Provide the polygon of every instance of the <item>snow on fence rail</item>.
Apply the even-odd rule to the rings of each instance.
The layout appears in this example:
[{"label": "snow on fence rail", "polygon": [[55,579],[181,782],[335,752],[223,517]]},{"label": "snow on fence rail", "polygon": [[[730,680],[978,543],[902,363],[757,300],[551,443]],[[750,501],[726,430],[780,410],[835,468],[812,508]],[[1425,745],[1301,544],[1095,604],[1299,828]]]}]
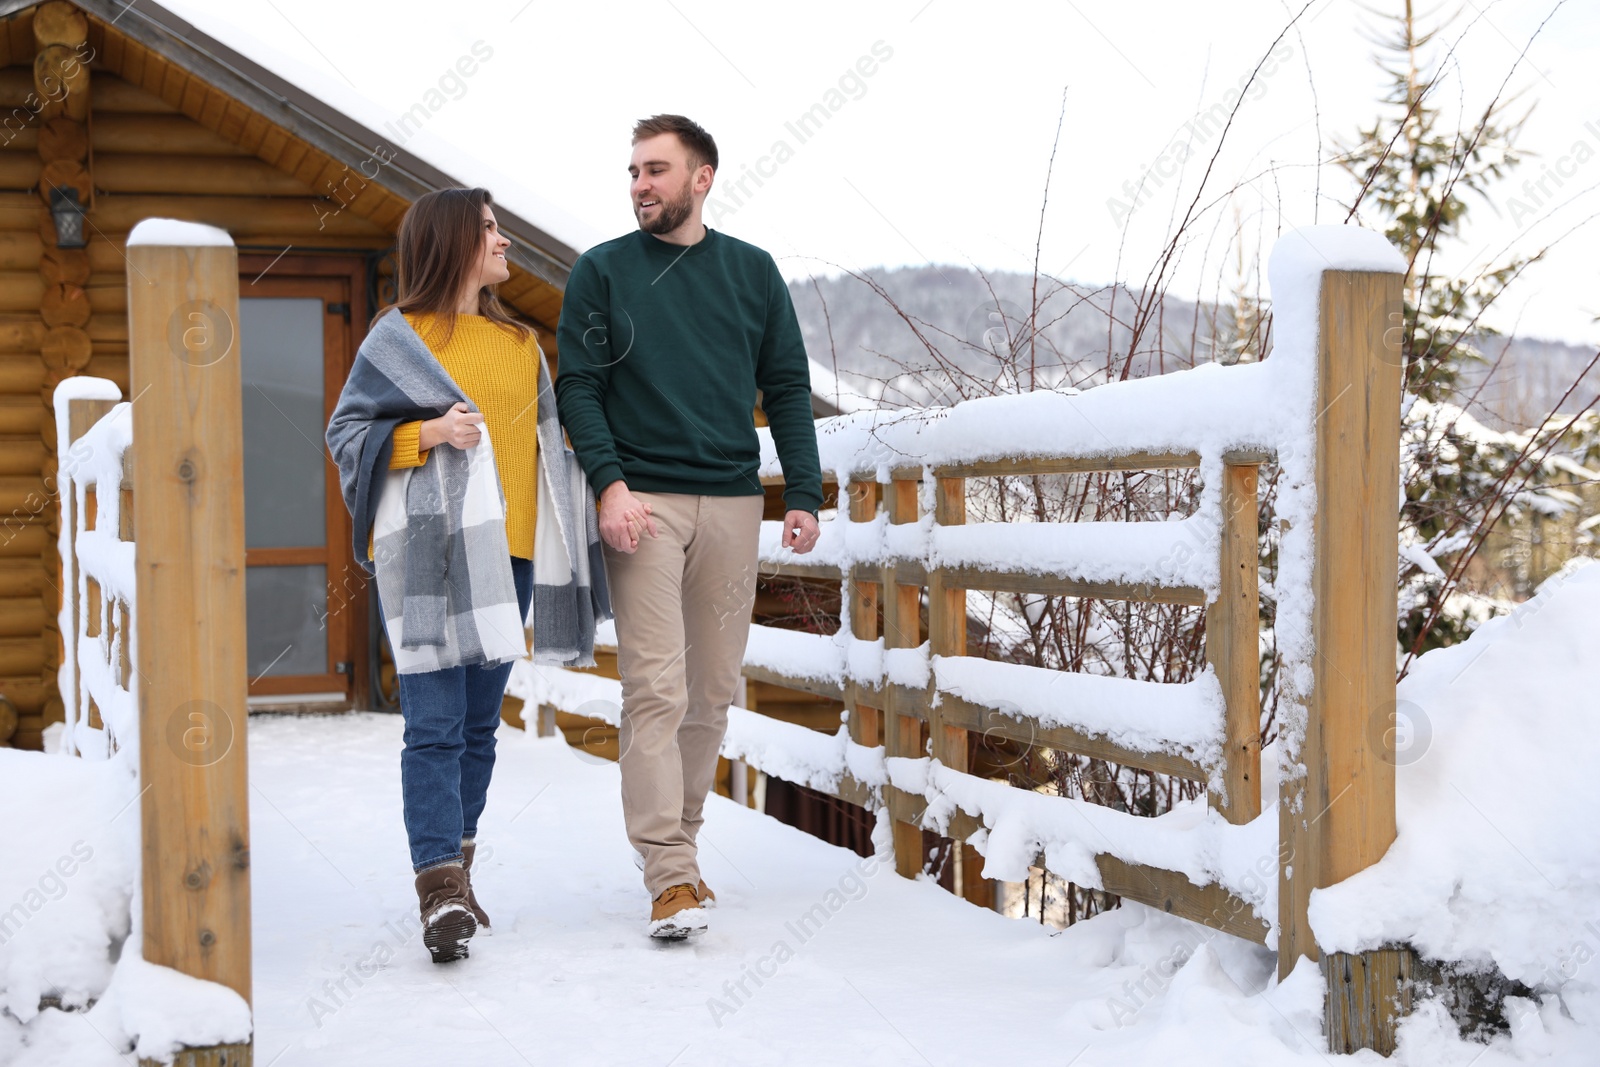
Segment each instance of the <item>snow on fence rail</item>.
[{"label": "snow on fence rail", "polygon": [[[1050,392],[970,400],[942,410],[863,411],[818,422],[821,459],[841,487],[839,513],[806,557],[781,549],[778,523],[765,523],[760,544],[764,573],[843,582],[841,632],[833,638],[754,627],[745,660],[746,677],[842,700],[848,724],[832,737],[735,707],[722,751],[772,774],[892,815],[897,866],[908,876],[920,871],[922,827],[973,845],[985,858],[984,876],[1019,881],[1033,862],[1081,885],[1101,888],[1277,948],[1280,976],[1320,952],[1306,920],[1310,893],[1375,863],[1395,837],[1393,755],[1395,585],[1402,257],[1378,235],[1350,227],[1311,227],[1280,239],[1270,262],[1275,344],[1271,359],[1245,366],[1215,366],[1099,387],[1082,394]],[[1145,683],[984,661],[965,655],[967,589],[1206,605],[1207,671],[1190,684]],[[970,478],[1198,467],[1203,489],[1194,515],[1173,523],[965,524],[965,483]],[[1040,795],[965,773],[974,731],[1206,782],[1209,801],[1145,819],[1071,798]],[[1276,623],[1281,657],[1277,812],[1262,812],[1257,602],[1257,467],[1268,460],[1279,466],[1280,541]],[[1337,1051],[1393,1047],[1401,951],[1324,955],[1329,1043]],[[614,680],[520,665],[512,689],[538,704],[615,720],[621,690]],[[764,435],[763,479],[782,479],[770,438]],[[928,603],[928,639],[921,634],[922,599]]]},{"label": "snow on fence rail", "polygon": [[[65,647],[59,683],[65,711],[64,751],[91,758],[119,757],[138,767],[141,874],[134,905],[138,918],[124,953],[205,981],[161,980],[162,993],[124,1019],[146,1063],[189,1049],[191,1062],[251,1062],[249,849],[247,796],[243,477],[236,250],[222,230],[170,220],[145,220],[128,237],[131,402],[103,378],[70,377],[55,388],[64,590],[59,624]],[[178,990],[187,1004],[171,1003]]]},{"label": "snow on fence rail", "polygon": [[135,591],[128,449],[131,439],[131,413],[115,383],[99,378],[73,377],[57,385],[53,398],[58,439],[58,490],[62,513],[58,543],[64,588],[58,621],[65,649],[58,681],[65,711],[62,751],[103,759],[137,740],[137,724],[131,688]]}]

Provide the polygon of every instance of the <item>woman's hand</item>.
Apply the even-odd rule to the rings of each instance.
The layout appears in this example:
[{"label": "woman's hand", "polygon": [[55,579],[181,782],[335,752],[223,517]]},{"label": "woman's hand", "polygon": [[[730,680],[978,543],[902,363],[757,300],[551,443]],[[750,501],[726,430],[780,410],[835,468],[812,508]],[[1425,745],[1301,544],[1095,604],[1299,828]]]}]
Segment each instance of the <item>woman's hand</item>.
[{"label": "woman's hand", "polygon": [[419,431],[419,451],[426,451],[440,444],[448,444],[460,450],[474,447],[481,441],[481,432],[479,428],[484,421],[482,413],[471,411],[465,402],[457,402],[450,410],[440,417],[422,422]]}]

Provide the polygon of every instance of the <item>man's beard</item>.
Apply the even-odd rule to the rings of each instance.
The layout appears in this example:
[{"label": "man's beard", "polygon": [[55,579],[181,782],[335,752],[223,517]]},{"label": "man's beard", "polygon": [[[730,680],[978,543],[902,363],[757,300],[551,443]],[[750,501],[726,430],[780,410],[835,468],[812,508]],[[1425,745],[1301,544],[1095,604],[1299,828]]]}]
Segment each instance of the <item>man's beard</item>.
[{"label": "man's beard", "polygon": [[692,194],[688,183],[685,183],[680,196],[672,199],[662,198],[657,216],[651,221],[646,221],[639,217],[639,208],[635,207],[636,217],[639,221],[641,229],[648,233],[657,235],[672,232],[686,222],[693,210]]}]

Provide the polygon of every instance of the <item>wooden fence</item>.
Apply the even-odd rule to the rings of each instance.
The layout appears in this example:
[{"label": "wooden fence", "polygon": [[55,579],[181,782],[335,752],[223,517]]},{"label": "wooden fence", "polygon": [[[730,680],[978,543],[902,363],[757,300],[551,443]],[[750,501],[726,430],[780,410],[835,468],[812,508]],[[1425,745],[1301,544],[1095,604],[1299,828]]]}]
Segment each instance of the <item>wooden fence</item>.
[{"label": "wooden fence", "polygon": [[[1141,749],[1080,728],[1038,725],[1007,705],[980,703],[940,685],[933,671],[926,687],[848,680],[838,685],[782,674],[758,663],[746,663],[744,674],[751,680],[837,698],[848,708],[850,740],[867,748],[882,746],[889,757],[918,758],[928,752],[945,767],[966,770],[974,734],[1064,751],[1125,766],[1212,784],[1209,801],[1230,823],[1245,824],[1260,815],[1260,702],[1259,698],[1256,482],[1261,456],[1230,456],[1217,526],[1221,532],[1223,593],[1209,604],[1202,589],[1178,584],[1109,582],[985,566],[927,567],[918,561],[889,557],[848,567],[767,561],[763,569],[769,576],[843,580],[853,638],[871,642],[883,637],[887,649],[913,649],[927,642],[932,657],[965,657],[968,624],[967,590],[1206,606],[1206,655],[1223,688],[1225,741],[1214,766],[1161,745]],[[1107,854],[1098,858],[1105,889],[1261,942],[1268,931],[1244,903],[1157,868],[1129,865]],[[1053,456],[945,466],[934,468],[934,523],[944,528],[965,523],[967,479],[1199,467],[1199,455],[1128,454],[1114,459]],[[921,468],[896,469],[882,486],[865,470],[848,487],[851,522],[872,522],[882,501],[891,524],[921,522]],[[894,819],[896,867],[909,878],[922,869],[921,823],[927,800],[889,785],[883,800]],[[959,841],[983,825],[974,816],[957,816],[948,834]],[[846,782],[840,798],[870,805],[870,788]]]},{"label": "wooden fence", "polygon": [[[1394,757],[1389,717],[1394,712],[1400,362],[1389,319],[1399,300],[1396,274],[1331,270],[1322,277],[1317,354],[1318,396],[1323,398],[1315,439],[1314,674],[1300,759],[1307,776],[1283,789],[1279,807],[1277,973],[1286,978],[1300,957],[1321,957],[1306,920],[1311,889],[1333,885],[1379,860],[1395,837]],[[1221,490],[1205,520],[1217,532],[1219,592],[1213,599],[1188,584],[1090,582],[1071,573],[1041,574],[1029,569],[924,566],[918,561],[886,556],[842,569],[801,563],[770,563],[781,576],[832,577],[844,583],[853,637],[875,641],[880,610],[886,648],[914,648],[923,642],[919,618],[926,599],[931,657],[966,656],[966,589],[1206,606],[1205,655],[1221,686],[1224,713],[1217,765],[1176,756],[1166,744],[1142,750],[1078,729],[1034,725],[943,689],[932,671],[927,688],[847,680],[837,688],[747,665],[746,677],[840,698],[850,710],[850,741],[884,749],[886,757],[919,758],[927,749],[941,765],[965,771],[974,734],[986,734],[1211,784],[1209,804],[1233,825],[1261,815],[1261,723],[1258,604],[1258,469],[1271,453],[1224,455]],[[1200,467],[1198,453],[1053,454],[894,471],[886,484],[871,469],[853,473],[848,491],[851,522],[870,522],[881,506],[895,525],[922,521],[920,481],[933,477],[933,523],[945,528],[966,523],[966,479]],[[1333,1051],[1393,1050],[1406,958],[1401,949],[1332,954],[1321,961],[1329,987],[1325,1023]],[[1217,883],[1199,886],[1180,874],[1101,853],[1096,859],[1105,890],[1254,941],[1266,942],[1269,924]],[[922,868],[922,820],[929,798],[888,785],[881,798],[894,820],[896,866],[908,878]],[[945,832],[959,842],[985,826],[975,814],[959,813]],[[872,790],[846,781],[839,797],[872,806]]]},{"label": "wooden fence", "polygon": [[[60,452],[65,664],[63,687],[69,749],[91,759],[136,746],[140,786],[142,949],[145,960],[230,987],[249,1001],[251,994],[250,863],[247,791],[243,481],[236,254],[233,245],[140,244],[136,233],[128,247],[132,400],[119,403],[115,384],[99,379],[71,379],[60,388]],[[249,1067],[251,1042],[179,1053],[183,1067]]]},{"label": "wooden fence", "polygon": [[[1328,270],[1320,288],[1317,396],[1328,399],[1315,428],[1316,499],[1312,689],[1302,757],[1307,774],[1279,797],[1279,878],[1277,944],[1280,979],[1303,957],[1320,958],[1306,919],[1311,890],[1338,882],[1379,860],[1395,837],[1394,765],[1388,719],[1395,705],[1396,571],[1401,365],[1388,316],[1400,304],[1398,274]],[[1216,530],[1220,588],[1214,600],[1195,587],[1157,582],[1117,584],[1025,570],[972,566],[935,568],[888,556],[842,569],[799,563],[769,563],[775,574],[842,580],[854,638],[875,641],[880,610],[886,648],[912,648],[921,644],[921,604],[927,603],[929,653],[934,657],[966,656],[967,590],[1206,606],[1206,657],[1220,684],[1225,708],[1218,765],[1175,756],[1167,745],[1143,750],[1077,729],[1037,726],[941,688],[933,672],[925,689],[847,681],[837,688],[747,665],[746,677],[840,698],[849,710],[850,739],[892,757],[919,758],[927,751],[943,766],[966,771],[973,734],[986,734],[1212,784],[1208,803],[1230,823],[1245,824],[1261,813],[1258,586],[1258,468],[1271,454],[1232,453],[1224,457],[1221,490],[1206,521]],[[884,485],[870,468],[850,474],[850,521],[871,522],[881,505],[894,525],[921,521],[919,482],[933,478],[933,523],[944,528],[965,523],[967,479],[1199,467],[1198,453],[1063,454],[895,470]],[[1327,1034],[1335,1052],[1368,1047],[1392,1052],[1406,954],[1388,949],[1359,955],[1333,954],[1321,962],[1328,981]],[[1265,942],[1270,927],[1250,906],[1217,884],[1197,885],[1181,874],[1102,853],[1096,859],[1104,890],[1248,939]],[[908,878],[922,869],[921,823],[929,798],[889,786],[881,797],[894,819],[896,866]],[[964,811],[951,820],[946,834],[959,841],[984,828],[982,820]],[[874,804],[870,789],[847,782],[838,795],[858,803]]]},{"label": "wooden fence", "polygon": [[[1398,274],[1328,270],[1322,277],[1317,396],[1351,401],[1326,404],[1315,429],[1314,679],[1302,755],[1307,777],[1281,795],[1277,945],[1280,979],[1303,957],[1320,958],[1306,918],[1311,889],[1336,883],[1379,860],[1395,837],[1394,765],[1386,716],[1394,709],[1400,363],[1388,316],[1399,300]],[[886,648],[918,647],[922,601],[926,600],[931,657],[965,656],[967,589],[1206,606],[1206,657],[1221,686],[1225,710],[1217,766],[1174,756],[1167,745],[1142,750],[1081,730],[1033,725],[941,688],[932,672],[926,689],[851,681],[825,691],[846,703],[852,741],[895,757],[918,758],[927,750],[943,766],[965,771],[973,735],[984,733],[1211,784],[1208,803],[1231,824],[1245,824],[1261,813],[1258,588],[1258,468],[1272,454],[1226,454],[1221,487],[1207,521],[1217,533],[1219,592],[1212,600],[1196,587],[1158,582],[1116,584],[1019,569],[932,567],[890,556],[842,569],[798,563],[771,564],[776,574],[843,580],[853,637],[874,641],[880,607]],[[895,470],[883,485],[871,469],[851,473],[849,519],[870,522],[881,505],[894,525],[921,521],[919,482],[933,478],[933,523],[944,528],[965,523],[967,479],[1199,467],[1199,454],[1164,452],[1102,456],[1065,454]],[[1403,952],[1385,950],[1323,960],[1329,984],[1327,1035],[1336,1052],[1371,1047],[1392,1052]],[[1216,884],[1196,885],[1181,874],[1103,854],[1096,859],[1104,890],[1251,940],[1266,941],[1270,927],[1250,906]],[[921,821],[929,800],[889,785],[881,797],[894,819],[896,866],[908,877],[922,869]],[[819,684],[749,665],[746,676],[815,693]],[[985,827],[980,818],[961,812],[946,829],[958,841]],[[870,790],[846,783],[840,797],[871,804]]]},{"label": "wooden fence", "polygon": [[[1094,569],[941,564],[935,553],[918,559],[884,548],[837,564],[772,551],[762,560],[765,575],[840,581],[850,637],[857,643],[883,641],[885,656],[926,644],[927,684],[915,687],[858,671],[787,671],[777,664],[806,656],[765,655],[772,647],[813,651],[838,642],[827,637],[756,627],[743,670],[747,679],[843,701],[854,762],[838,759],[834,774],[800,783],[893,817],[896,868],[908,878],[924,868],[922,829],[935,827],[958,843],[994,829],[977,805],[950,804],[949,790],[909,771],[912,760],[939,765],[943,781],[970,798],[969,754],[975,738],[986,735],[1207,783],[1209,806],[1230,826],[1240,827],[1262,816],[1258,574],[1258,469],[1283,458],[1270,449],[1228,451],[1207,475],[1221,480],[1194,518],[1210,529],[1219,579],[1211,595],[1173,567],[1171,579],[1109,582],[1085,576]],[[1215,881],[1198,882],[1180,872],[1123,858],[1108,840],[1095,859],[1102,889],[1258,943],[1275,940],[1281,978],[1304,956],[1320,963],[1328,984],[1326,1031],[1333,1051],[1393,1050],[1395,1022],[1410,1003],[1402,949],[1322,956],[1306,921],[1310,891],[1342,880],[1380,859],[1395,837],[1392,715],[1394,711],[1400,362],[1393,319],[1400,306],[1400,275],[1385,270],[1328,270],[1321,275],[1314,360],[1319,411],[1312,432],[1315,508],[1311,571],[1312,683],[1298,701],[1304,719],[1285,730],[1289,766],[1297,759],[1304,773],[1284,775],[1277,799],[1277,921]],[[1191,755],[1175,744],[1132,745],[1102,731],[1046,724],[1003,700],[977,700],[940,681],[941,668],[967,664],[967,590],[1205,606],[1205,649],[1224,706],[1216,742]],[[1196,451],[1040,452],[1025,457],[894,467],[864,456],[859,470],[842,470],[841,521],[907,526],[932,519],[933,538],[967,522],[967,484],[971,479],[1206,467]],[[548,678],[526,690],[544,709],[592,713],[605,689]],[[735,707],[724,754],[759,766],[774,729]],[[956,867],[957,892],[972,897],[983,858],[970,849]],[[816,733],[793,727],[787,745],[816,752]],[[861,781],[846,765],[884,767],[878,781]],[[845,522],[835,522],[824,536],[852,540]],[[1040,669],[995,663],[988,672]],[[1155,821],[1127,815],[1124,829]]]}]

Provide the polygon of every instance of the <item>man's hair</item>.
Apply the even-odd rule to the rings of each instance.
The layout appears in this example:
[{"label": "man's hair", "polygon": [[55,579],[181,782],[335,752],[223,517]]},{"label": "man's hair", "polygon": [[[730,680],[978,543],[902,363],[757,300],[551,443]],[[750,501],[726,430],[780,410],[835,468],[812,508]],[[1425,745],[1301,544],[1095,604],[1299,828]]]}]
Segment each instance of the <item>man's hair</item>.
[{"label": "man's hair", "polygon": [[669,133],[676,135],[689,155],[691,166],[710,165],[715,172],[718,166],[718,151],[714,139],[703,127],[685,116],[673,114],[659,114],[637,121],[633,129],[632,143],[662,134]]}]

